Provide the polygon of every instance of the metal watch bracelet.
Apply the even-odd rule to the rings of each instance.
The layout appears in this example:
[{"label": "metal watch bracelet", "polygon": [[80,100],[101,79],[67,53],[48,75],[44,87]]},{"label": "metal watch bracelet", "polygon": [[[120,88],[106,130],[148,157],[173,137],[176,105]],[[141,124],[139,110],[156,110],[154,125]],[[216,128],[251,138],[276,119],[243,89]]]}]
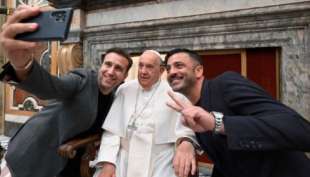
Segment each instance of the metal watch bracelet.
[{"label": "metal watch bracelet", "polygon": [[219,112],[211,111],[213,112],[209,112],[213,115],[215,121],[213,131],[213,133],[218,134],[219,134],[222,126],[223,121],[223,117],[224,117],[223,113]]}]

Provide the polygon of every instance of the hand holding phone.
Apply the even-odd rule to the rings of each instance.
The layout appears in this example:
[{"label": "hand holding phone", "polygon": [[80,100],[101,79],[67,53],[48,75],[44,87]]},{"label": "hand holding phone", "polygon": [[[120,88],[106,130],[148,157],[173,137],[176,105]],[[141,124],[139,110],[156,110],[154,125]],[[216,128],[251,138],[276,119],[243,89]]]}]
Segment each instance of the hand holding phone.
[{"label": "hand holding phone", "polygon": [[58,40],[62,41],[66,39],[68,34],[72,18],[73,10],[72,8],[64,8],[62,9],[58,9],[50,11],[44,11],[39,14],[39,15],[22,21],[22,23],[36,23],[40,26],[39,27],[36,31],[23,33],[19,34],[15,37],[15,39],[28,41],[47,41]]}]

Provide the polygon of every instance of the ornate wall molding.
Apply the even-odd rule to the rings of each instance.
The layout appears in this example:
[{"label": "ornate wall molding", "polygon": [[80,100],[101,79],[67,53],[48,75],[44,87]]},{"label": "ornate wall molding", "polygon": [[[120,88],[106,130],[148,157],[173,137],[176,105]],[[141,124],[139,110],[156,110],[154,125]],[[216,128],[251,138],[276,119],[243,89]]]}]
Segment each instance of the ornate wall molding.
[{"label": "ornate wall molding", "polygon": [[95,27],[91,28],[86,27],[83,34],[84,40],[84,63],[85,67],[98,68],[101,56],[108,48],[115,47],[121,47],[135,53],[139,53],[148,48],[154,49],[164,52],[177,47],[181,47],[198,50],[234,49],[260,47],[279,47],[282,49],[281,56],[280,76],[281,84],[281,101],[289,105],[297,110],[306,117],[310,117],[310,71],[308,71],[310,63],[309,42],[310,2],[300,3],[252,9],[219,13],[190,16],[179,18],[172,18],[156,20]]},{"label": "ornate wall molding", "polygon": [[145,2],[151,1],[155,1],[156,3],[156,0],[48,0],[52,6],[59,8],[66,7],[71,7],[78,8],[86,10],[94,10],[99,9],[125,5],[127,6],[131,4],[135,4]]},{"label": "ornate wall molding", "polygon": [[102,53],[109,47],[118,46],[126,48],[133,52],[139,52],[146,48],[154,48],[161,51],[166,51],[176,47],[185,47],[197,50],[233,48],[281,46],[290,42],[292,33],[289,32],[307,29],[309,22],[309,15],[310,3],[302,3],[295,5],[289,5],[279,8],[280,7],[263,8],[252,10],[246,10],[238,12],[232,12],[212,14],[207,14],[196,16],[159,20],[104,26],[92,28],[86,28],[84,31],[84,53],[86,62],[85,66],[92,66],[98,62],[93,60],[99,60]]}]

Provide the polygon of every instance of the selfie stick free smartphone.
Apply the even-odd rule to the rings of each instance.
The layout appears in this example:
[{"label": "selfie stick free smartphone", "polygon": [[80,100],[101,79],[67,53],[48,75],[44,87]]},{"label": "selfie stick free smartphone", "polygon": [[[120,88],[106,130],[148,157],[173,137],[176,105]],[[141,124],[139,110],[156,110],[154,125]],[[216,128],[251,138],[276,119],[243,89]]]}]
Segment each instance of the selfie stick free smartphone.
[{"label": "selfie stick free smartphone", "polygon": [[73,9],[71,8],[62,8],[64,9],[60,9],[49,11],[45,11],[41,12],[38,16],[32,17],[28,19],[22,21],[22,23],[37,23],[39,26],[37,30],[32,32],[28,32],[20,34],[18,34],[15,38],[20,40],[33,41],[51,41],[58,40],[62,41],[66,39],[68,34],[72,18],[73,13]]}]

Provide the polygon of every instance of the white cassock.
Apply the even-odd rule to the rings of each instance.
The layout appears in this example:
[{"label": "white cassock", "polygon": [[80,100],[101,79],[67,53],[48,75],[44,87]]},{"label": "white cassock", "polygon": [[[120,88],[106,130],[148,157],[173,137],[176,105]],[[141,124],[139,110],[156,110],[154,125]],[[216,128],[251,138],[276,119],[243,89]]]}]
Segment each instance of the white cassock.
[{"label": "white cassock", "polygon": [[[178,138],[185,137],[191,138],[196,143],[194,132],[190,129],[183,126],[180,120],[181,114],[168,107],[166,104],[170,98],[167,93],[171,89],[166,81],[158,81],[149,91],[145,91],[139,84],[137,80],[133,80],[126,83],[120,86],[116,93],[116,97],[103,125],[104,133],[102,137],[100,149],[97,158],[93,163],[104,162],[109,162],[116,165],[116,177],[175,177],[172,163],[175,149],[175,143]],[[184,100],[188,101],[182,94],[176,94]],[[99,167],[94,176],[96,177],[100,171]]]}]

